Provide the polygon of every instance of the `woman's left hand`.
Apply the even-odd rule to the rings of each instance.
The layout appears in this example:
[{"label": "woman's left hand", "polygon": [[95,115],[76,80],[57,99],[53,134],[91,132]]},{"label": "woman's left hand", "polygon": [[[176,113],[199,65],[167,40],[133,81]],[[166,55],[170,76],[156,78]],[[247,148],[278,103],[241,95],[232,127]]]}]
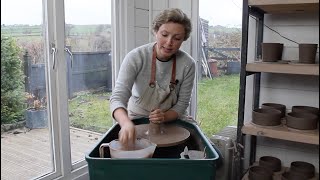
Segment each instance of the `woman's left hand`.
[{"label": "woman's left hand", "polygon": [[154,111],[153,109],[149,115],[149,118],[150,122],[158,124],[165,122],[165,113],[160,109],[154,109]]}]

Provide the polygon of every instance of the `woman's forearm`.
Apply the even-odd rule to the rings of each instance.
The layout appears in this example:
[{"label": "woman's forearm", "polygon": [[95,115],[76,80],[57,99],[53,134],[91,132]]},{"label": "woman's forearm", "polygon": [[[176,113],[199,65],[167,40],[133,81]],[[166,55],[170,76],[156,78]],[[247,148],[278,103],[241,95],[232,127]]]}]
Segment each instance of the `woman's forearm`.
[{"label": "woman's forearm", "polygon": [[114,111],[113,115],[115,119],[119,124],[121,126],[126,123],[126,122],[131,121],[128,116],[127,113],[127,111],[123,108],[118,108]]}]

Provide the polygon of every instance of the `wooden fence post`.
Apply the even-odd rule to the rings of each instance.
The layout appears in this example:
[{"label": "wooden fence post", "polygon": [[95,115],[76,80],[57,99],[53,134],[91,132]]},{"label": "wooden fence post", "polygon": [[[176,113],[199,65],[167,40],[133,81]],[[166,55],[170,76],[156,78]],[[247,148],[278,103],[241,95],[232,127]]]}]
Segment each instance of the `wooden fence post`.
[{"label": "wooden fence post", "polygon": [[27,50],[26,50],[24,55],[23,56],[24,65],[25,85],[25,92],[29,92],[30,88],[30,79],[29,79],[31,72],[31,63],[30,59],[31,59],[29,54]]}]

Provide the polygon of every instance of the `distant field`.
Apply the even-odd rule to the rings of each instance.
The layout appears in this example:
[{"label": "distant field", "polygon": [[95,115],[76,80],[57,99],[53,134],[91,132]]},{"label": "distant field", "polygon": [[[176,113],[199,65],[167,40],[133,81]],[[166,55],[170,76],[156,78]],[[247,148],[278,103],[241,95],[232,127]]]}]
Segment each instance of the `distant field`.
[{"label": "distant field", "polygon": [[[2,25],[1,28],[1,34],[4,35],[8,35],[17,37],[30,36],[40,36],[42,33],[42,26],[40,25],[28,26],[30,25],[12,25],[6,26]],[[97,32],[97,29],[100,28],[102,33],[103,32],[111,31],[111,25],[109,24],[104,24],[102,25],[66,25],[66,30],[71,27],[70,31],[70,35],[88,35]]]}]

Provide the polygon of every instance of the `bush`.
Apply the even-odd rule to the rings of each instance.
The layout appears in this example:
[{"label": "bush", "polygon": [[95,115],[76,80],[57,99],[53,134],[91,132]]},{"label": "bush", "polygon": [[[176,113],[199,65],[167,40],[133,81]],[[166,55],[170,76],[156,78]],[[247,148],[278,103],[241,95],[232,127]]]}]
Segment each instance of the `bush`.
[{"label": "bush", "polygon": [[24,82],[24,76],[22,70],[22,65],[21,61],[19,57],[20,50],[13,39],[9,37],[5,37],[1,36],[1,124],[6,123],[13,123],[21,119],[23,115],[25,107],[24,88],[23,84]]}]

